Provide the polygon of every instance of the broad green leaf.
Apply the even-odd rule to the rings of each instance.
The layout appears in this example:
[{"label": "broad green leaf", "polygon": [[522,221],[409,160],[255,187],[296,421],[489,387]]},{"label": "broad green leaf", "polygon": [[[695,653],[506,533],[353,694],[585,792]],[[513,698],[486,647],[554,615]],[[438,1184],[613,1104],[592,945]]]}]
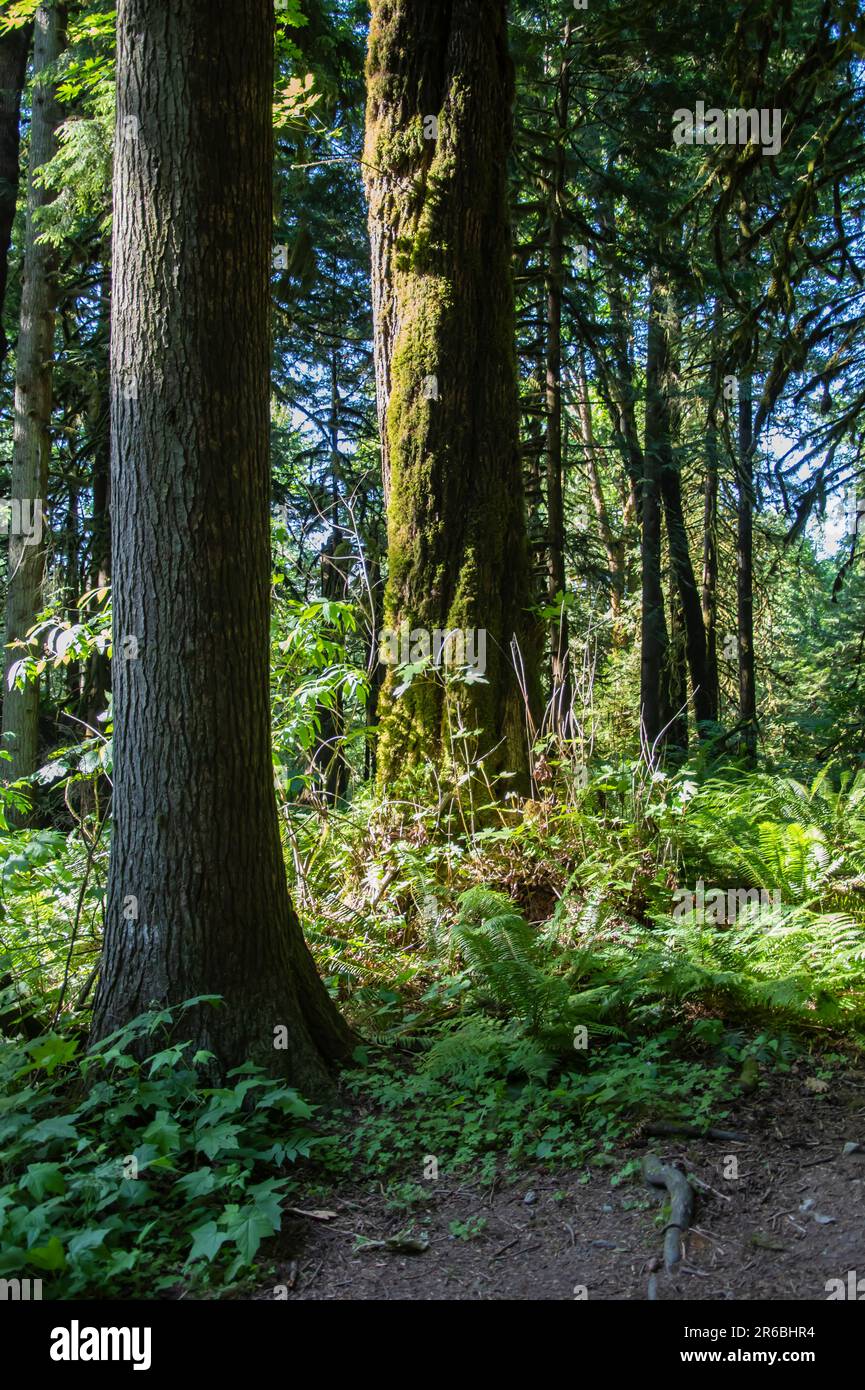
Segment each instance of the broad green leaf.
[{"label": "broad green leaf", "polygon": [[70,1258],[74,1257],[88,1250],[94,1249],[103,1244],[106,1236],[110,1234],[110,1229],[106,1228],[89,1231],[85,1231],[71,1238],[67,1248],[67,1253]]},{"label": "broad green leaf", "polygon": [[213,1260],[223,1244],[230,1238],[228,1233],[219,1230],[215,1222],[211,1221],[192,1232],[193,1242],[189,1255],[186,1261],[187,1265],[198,1259],[205,1259],[209,1262]]},{"label": "broad green leaf", "polygon": [[66,1191],[66,1182],[59,1165],[55,1163],[37,1163],[28,1165],[26,1173],[20,1182],[20,1186],[31,1193],[37,1202],[41,1202],[47,1192],[61,1194]]}]

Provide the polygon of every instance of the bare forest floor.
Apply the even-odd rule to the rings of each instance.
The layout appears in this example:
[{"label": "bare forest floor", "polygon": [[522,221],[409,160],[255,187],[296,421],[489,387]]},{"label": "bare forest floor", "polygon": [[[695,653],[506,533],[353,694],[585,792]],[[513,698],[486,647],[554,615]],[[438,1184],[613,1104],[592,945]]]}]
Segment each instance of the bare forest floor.
[{"label": "bare forest floor", "polygon": [[[610,1180],[632,1159],[639,1160],[649,1147],[698,1181],[696,1211],[676,1276],[658,1275],[658,1300],[827,1300],[833,1279],[847,1281],[854,1270],[865,1296],[865,1153],[843,1155],[844,1144],[865,1141],[865,1071],[841,1071],[827,1093],[800,1072],[770,1078],[732,1111],[727,1126],[748,1136],[740,1143],[678,1137],[648,1140],[638,1131],[605,1167],[555,1173],[539,1169],[505,1177],[486,1187],[447,1178],[425,1184],[430,1194],[419,1210],[395,1209],[391,1194],[371,1187],[337,1189],[323,1202],[320,1190],[284,1222],[275,1271],[253,1297],[310,1300],[573,1300],[646,1300],[649,1274],[663,1247],[662,1199],[636,1175],[617,1183]],[[362,1244],[395,1237],[429,1244],[420,1254]]]}]

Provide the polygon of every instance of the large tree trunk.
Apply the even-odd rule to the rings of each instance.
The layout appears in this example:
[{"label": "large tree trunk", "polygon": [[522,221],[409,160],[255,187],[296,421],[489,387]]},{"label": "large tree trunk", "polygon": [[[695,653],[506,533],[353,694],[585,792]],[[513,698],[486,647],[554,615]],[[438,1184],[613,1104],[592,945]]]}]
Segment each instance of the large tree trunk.
[{"label": "large tree trunk", "polygon": [[115,593],[114,820],[103,965],[92,1028],[96,1040],[156,1002],[169,1006],[201,993],[223,995],[225,1007],[200,1006],[183,1015],[178,1034],[215,1054],[216,1075],[250,1057],[311,1094],[327,1086],[326,1060],[345,1055],[350,1038],[318,977],[289,902],[276,813],[269,722],[269,271],[271,256],[273,18],[270,0],[201,5],[200,0],[120,0],[118,23],[112,343],[112,526]]},{"label": "large tree trunk", "polygon": [[0,37],[0,368],[4,361],[8,345],[3,320],[11,236],[16,207],[19,179],[20,111],[32,25],[11,30]]},{"label": "large tree trunk", "polygon": [[740,749],[748,762],[755,762],[757,742],[753,607],[753,440],[752,381],[750,371],[743,371],[739,384],[737,485],[737,639],[739,686]]},{"label": "large tree trunk", "polygon": [[[35,15],[34,80],[30,139],[29,178],[20,327],[17,349],[12,466],[10,492],[13,509],[18,507],[28,534],[16,533],[15,517],[10,531],[9,570],[6,610],[6,643],[22,640],[33,625],[42,606],[51,418],[54,321],[54,252],[39,241],[38,213],[55,195],[37,182],[40,169],[53,157],[61,114],[53,85],[43,81],[46,70],[57,61],[65,41],[65,15],[61,6],[41,6]],[[21,650],[7,650],[3,713],[3,742],[12,760],[3,764],[6,781],[31,776],[37,768],[38,744],[39,690],[35,681],[9,689],[9,667],[21,657]]]},{"label": "large tree trunk", "polygon": [[[365,173],[369,199],[379,414],[384,436],[384,474],[388,492],[389,576],[385,604],[385,622],[394,630],[486,632],[486,682],[459,688],[465,724],[483,731],[481,752],[496,747],[487,768],[526,771],[525,707],[511,667],[511,639],[517,637],[530,691],[534,689],[535,645],[525,613],[531,598],[519,449],[514,314],[506,172],[514,75],[507,49],[506,0],[373,0],[369,48]],[[390,671],[382,695],[378,777],[386,786],[412,765],[448,763],[451,704],[440,679],[419,677],[399,700],[393,697],[397,677]]]}]

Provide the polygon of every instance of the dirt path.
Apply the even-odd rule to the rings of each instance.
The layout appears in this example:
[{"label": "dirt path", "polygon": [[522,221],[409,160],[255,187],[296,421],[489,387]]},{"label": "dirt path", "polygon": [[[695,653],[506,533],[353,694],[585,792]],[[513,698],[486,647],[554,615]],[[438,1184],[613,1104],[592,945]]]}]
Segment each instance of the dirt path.
[{"label": "dirt path", "polygon": [[[381,1191],[342,1190],[326,1202],[331,1219],[292,1215],[285,1223],[277,1275],[255,1297],[324,1300],[559,1299],[646,1300],[649,1262],[661,1253],[660,1201],[636,1179],[615,1184],[611,1180],[628,1160],[641,1158],[648,1142],[636,1133],[632,1145],[615,1155],[612,1166],[558,1174],[540,1170],[496,1183],[493,1190],[445,1179],[429,1185],[429,1200],[409,1211],[393,1209]],[[659,1300],[827,1300],[834,1279],[848,1287],[852,1270],[862,1282],[858,1294],[865,1302],[865,1154],[842,1156],[844,1143],[865,1141],[865,1073],[847,1072],[826,1094],[813,1091],[807,1077],[785,1077],[766,1084],[725,1123],[749,1136],[743,1144],[667,1137],[650,1141],[655,1151],[699,1180],[696,1212],[683,1263],[674,1279],[659,1275]],[[410,1254],[373,1248],[357,1251],[358,1237],[381,1240],[408,1232],[429,1242],[424,1253]],[[322,1209],[320,1194],[310,1204]]]}]

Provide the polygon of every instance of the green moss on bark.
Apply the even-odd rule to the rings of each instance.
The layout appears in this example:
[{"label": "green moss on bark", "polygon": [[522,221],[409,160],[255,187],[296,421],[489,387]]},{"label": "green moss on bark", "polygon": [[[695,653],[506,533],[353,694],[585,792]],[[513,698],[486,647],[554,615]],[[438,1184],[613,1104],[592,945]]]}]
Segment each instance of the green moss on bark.
[{"label": "green moss on bark", "polygon": [[[533,690],[535,646],[527,615],[530,585],[518,444],[518,409],[506,172],[513,79],[506,48],[505,0],[429,6],[421,0],[374,0],[368,70],[367,179],[378,321],[377,373],[388,485],[389,576],[385,598],[385,622],[392,628],[487,631],[486,683],[460,687],[464,726],[482,729],[481,752],[498,745],[492,768],[526,772],[523,701],[511,664],[511,641],[517,637]],[[447,764],[449,699],[439,675],[420,676],[398,700],[393,696],[400,677],[391,671],[382,692],[379,767],[383,784],[390,787],[424,760]],[[438,118],[438,140],[424,139],[424,117]]]}]

